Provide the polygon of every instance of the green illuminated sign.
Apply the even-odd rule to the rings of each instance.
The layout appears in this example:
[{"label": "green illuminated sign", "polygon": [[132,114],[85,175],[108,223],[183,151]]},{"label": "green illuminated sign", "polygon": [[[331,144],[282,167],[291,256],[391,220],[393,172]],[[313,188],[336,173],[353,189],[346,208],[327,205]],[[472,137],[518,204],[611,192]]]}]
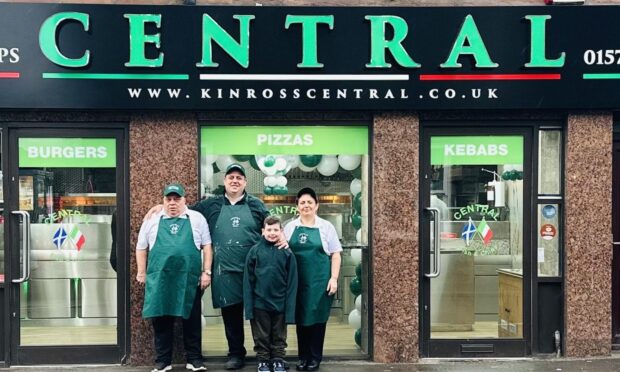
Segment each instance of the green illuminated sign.
[{"label": "green illuminated sign", "polygon": [[295,155],[332,155],[341,154],[360,155],[368,153],[368,127],[348,127],[340,126],[336,127],[314,126],[254,126],[232,127],[203,127],[201,131],[202,154],[217,155],[223,154],[282,155],[286,154]]},{"label": "green illuminated sign", "polygon": [[111,138],[19,138],[19,167],[65,168],[114,168],[116,165],[116,140]]},{"label": "green illuminated sign", "polygon": [[491,164],[495,165],[512,164],[523,164],[523,137],[519,136],[437,136],[431,138],[431,165],[478,165]]}]

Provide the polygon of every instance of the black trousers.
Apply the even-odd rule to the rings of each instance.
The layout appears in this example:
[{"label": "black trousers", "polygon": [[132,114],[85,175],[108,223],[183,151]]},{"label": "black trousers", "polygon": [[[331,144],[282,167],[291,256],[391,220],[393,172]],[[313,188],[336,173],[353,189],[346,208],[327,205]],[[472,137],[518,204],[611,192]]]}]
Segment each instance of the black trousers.
[{"label": "black trousers", "polygon": [[244,357],[247,353],[244,345],[244,318],[243,314],[244,310],[243,303],[237,304],[221,308],[221,312],[223,319],[229,350],[228,356]]},{"label": "black trousers", "polygon": [[287,344],[286,340],[287,334],[287,327],[284,313],[268,311],[254,308],[254,318],[250,320],[253,338],[255,344],[254,349],[259,362],[266,362],[275,359],[282,359],[285,357]]},{"label": "black trousers", "polygon": [[299,352],[299,359],[310,361],[314,360],[318,362],[322,361],[323,350],[326,328],[326,323],[319,323],[309,326],[305,326],[297,325],[296,328],[297,337]]},{"label": "black trousers", "polygon": [[[198,286],[189,319],[182,319],[184,347],[187,361],[202,361],[203,357],[201,351],[202,347],[201,343],[202,337],[201,300],[203,292]],[[174,322],[179,317],[167,316],[151,318],[154,331],[154,339],[156,358],[155,362],[160,363],[171,364],[174,335]]]}]

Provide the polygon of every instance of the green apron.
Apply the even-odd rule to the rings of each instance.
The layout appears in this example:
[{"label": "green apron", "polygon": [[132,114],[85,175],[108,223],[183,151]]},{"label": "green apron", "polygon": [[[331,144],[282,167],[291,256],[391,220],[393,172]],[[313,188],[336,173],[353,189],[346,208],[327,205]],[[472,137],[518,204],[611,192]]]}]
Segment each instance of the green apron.
[{"label": "green apron", "polygon": [[331,263],[330,258],[323,249],[319,229],[301,226],[297,226],[294,231],[289,241],[289,245],[296,257],[299,281],[297,294],[296,315],[296,325],[308,326],[320,323],[326,323],[329,317],[332,303],[334,296],[329,296],[326,290],[331,274]]},{"label": "green apron", "polygon": [[178,217],[165,219],[162,217],[159,222],[157,236],[154,244],[148,255],[145,296],[142,317],[147,318],[165,316],[178,316],[188,320],[194,302],[202,268],[201,255],[194,242],[191,224],[189,218],[182,218]]},{"label": "green apron", "polygon": [[212,284],[211,288],[212,292],[213,308],[220,308],[238,304],[243,302],[243,275],[246,258],[250,248],[260,239],[260,234],[247,203],[235,205],[223,205],[215,226],[212,230],[212,241],[214,249]]}]

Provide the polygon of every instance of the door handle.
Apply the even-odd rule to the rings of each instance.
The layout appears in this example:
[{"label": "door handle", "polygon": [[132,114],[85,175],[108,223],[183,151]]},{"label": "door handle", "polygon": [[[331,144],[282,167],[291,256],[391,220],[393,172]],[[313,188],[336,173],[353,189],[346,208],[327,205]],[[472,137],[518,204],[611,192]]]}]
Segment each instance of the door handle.
[{"label": "door handle", "polygon": [[435,278],[439,276],[441,271],[441,260],[439,238],[440,240],[439,227],[439,218],[440,214],[439,209],[431,207],[424,210],[430,211],[433,216],[433,233],[434,241],[433,245],[434,259],[434,270],[430,273],[425,273],[424,275],[429,278]]},{"label": "door handle", "polygon": [[22,283],[30,279],[30,252],[31,244],[30,240],[31,236],[30,225],[30,216],[28,212],[24,211],[13,211],[10,213],[16,215],[20,215],[23,217],[22,240],[22,252],[23,260],[22,264],[23,276],[17,279],[12,280],[13,283]]},{"label": "door handle", "polygon": [[620,242],[614,242],[611,244],[616,245],[620,245]]}]

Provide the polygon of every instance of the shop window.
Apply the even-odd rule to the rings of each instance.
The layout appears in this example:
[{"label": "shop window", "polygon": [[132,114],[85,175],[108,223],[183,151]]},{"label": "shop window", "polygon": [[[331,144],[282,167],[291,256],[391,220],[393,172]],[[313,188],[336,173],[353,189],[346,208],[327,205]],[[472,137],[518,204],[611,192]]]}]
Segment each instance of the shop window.
[{"label": "shop window", "polygon": [[[312,187],[319,197],[318,215],[332,224],[335,228],[343,248],[338,287],[332,306],[326,334],[324,352],[326,356],[348,356],[368,354],[368,263],[368,128],[364,126],[206,126],[201,128],[200,180],[201,188],[201,199],[224,193],[224,170],[232,163],[239,163],[245,168],[247,182],[246,191],[264,202],[271,214],[279,216],[285,225],[297,216],[295,198],[298,191],[305,187]],[[203,351],[208,355],[225,355],[228,351],[220,311],[213,308],[210,290],[206,290],[203,300],[203,314],[206,321],[203,330]],[[297,345],[295,325],[288,328],[288,355],[297,355]],[[253,345],[249,323],[246,323],[246,350],[252,350]]]},{"label": "shop window", "polygon": [[538,187],[538,193],[548,195],[559,195],[561,192],[560,182],[561,178],[561,157],[562,141],[561,132],[557,130],[541,130],[539,133],[539,148]]}]

